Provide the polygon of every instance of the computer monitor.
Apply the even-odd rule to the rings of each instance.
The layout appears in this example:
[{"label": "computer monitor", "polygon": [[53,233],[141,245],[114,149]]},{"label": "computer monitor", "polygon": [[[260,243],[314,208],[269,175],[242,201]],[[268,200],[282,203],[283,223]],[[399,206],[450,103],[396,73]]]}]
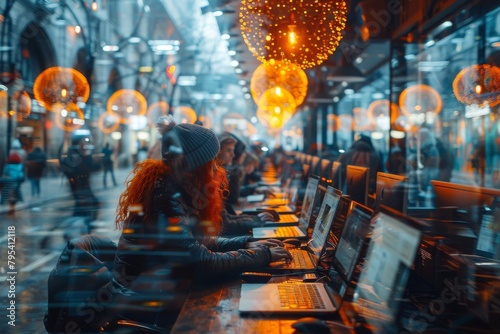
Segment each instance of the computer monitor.
[{"label": "computer monitor", "polygon": [[320,180],[318,184],[314,198],[310,205],[308,209],[309,213],[309,219],[307,227],[307,237],[311,239],[315,224],[316,224],[327,188],[327,184],[326,184]]},{"label": "computer monitor", "polygon": [[331,186],[327,186],[327,189],[322,202],[319,214],[318,213],[317,219],[313,233],[309,243],[310,250],[319,257],[325,245],[325,242],[330,232],[331,226],[328,226],[333,220],[334,215],[336,214],[337,208],[341,198],[341,194],[340,190],[335,189]]},{"label": "computer monitor", "polygon": [[356,264],[362,256],[364,246],[366,246],[366,239],[370,230],[370,223],[373,211],[367,207],[355,202],[351,202],[350,209],[346,217],[346,220],[335,251],[333,255],[332,264],[335,269],[342,279],[342,284],[339,286],[340,292],[343,296],[345,289],[349,288],[349,283],[352,279]]},{"label": "computer monitor", "polygon": [[310,173],[314,174],[312,175],[318,175],[319,177],[318,169],[319,171],[320,162],[320,158],[316,156],[313,156],[311,160],[310,167]]},{"label": "computer monitor", "polygon": [[302,203],[301,214],[299,218],[299,222],[300,221],[308,222],[308,219],[310,216],[315,195],[318,187],[319,181],[317,178],[309,177],[308,180]]},{"label": "computer monitor", "polygon": [[337,189],[342,189],[342,181],[341,183],[342,177],[342,171],[341,167],[342,165],[339,161],[334,161],[331,166],[330,169],[330,177],[329,177],[332,181],[332,186]]},{"label": "computer monitor", "polygon": [[364,268],[360,275],[354,296],[354,307],[361,321],[367,323],[369,327],[374,329],[371,333],[389,333],[394,332],[395,322],[398,316],[399,302],[405,290],[408,279],[422,235],[420,222],[401,214],[396,211],[382,206],[380,212],[374,216],[374,227],[365,260]]},{"label": "computer monitor", "polygon": [[328,168],[330,164],[330,160],[326,159],[321,159],[320,164],[320,168],[319,175],[322,177],[329,179],[330,177],[330,171]]},{"label": "computer monitor", "polygon": [[378,211],[381,204],[403,213],[406,214],[408,198],[407,176],[402,175],[379,172],[377,174],[376,196],[375,205],[375,211]]},{"label": "computer monitor", "polygon": [[497,248],[500,244],[500,232],[494,224],[500,224],[500,222],[495,222],[495,216],[493,211],[489,210],[483,210],[480,224],[475,253],[478,255],[489,258],[496,258]]},{"label": "computer monitor", "polygon": [[469,185],[460,184],[435,180],[430,180],[431,184],[433,187],[435,195],[434,204],[436,208],[441,207],[457,207],[461,209],[470,209],[476,207],[491,207],[496,197],[500,197],[500,189],[495,189]]},{"label": "computer monitor", "polygon": [[345,193],[350,196],[352,200],[367,206],[367,199],[369,183],[369,168],[360,166],[350,165],[346,165],[346,189]]}]

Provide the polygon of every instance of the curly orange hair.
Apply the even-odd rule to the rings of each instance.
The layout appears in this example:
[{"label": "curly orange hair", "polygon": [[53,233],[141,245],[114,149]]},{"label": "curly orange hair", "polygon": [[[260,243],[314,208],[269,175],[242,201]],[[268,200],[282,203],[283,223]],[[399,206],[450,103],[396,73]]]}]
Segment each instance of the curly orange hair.
[{"label": "curly orange hair", "polygon": [[137,163],[127,179],[127,186],[125,191],[120,196],[117,208],[117,215],[115,219],[115,224],[118,229],[122,227],[122,224],[128,219],[130,207],[141,206],[144,214],[144,221],[149,221],[152,210],[152,193],[155,185],[155,181],[161,176],[165,176],[171,174],[171,169],[160,160],[147,159],[140,163]]},{"label": "curly orange hair", "polygon": [[153,215],[153,206],[152,195],[156,180],[161,177],[175,177],[184,189],[192,198],[191,203],[187,203],[192,206],[194,210],[193,214],[202,222],[203,234],[214,234],[218,233],[222,222],[222,212],[224,207],[223,190],[227,185],[226,171],[213,160],[203,165],[192,171],[188,171],[184,168],[176,168],[175,170],[165,164],[160,160],[147,159],[136,165],[127,180],[127,188],[120,196],[117,208],[117,215],[115,221],[116,228],[120,229],[127,220],[129,216],[130,208],[134,206],[141,206],[144,214],[143,221],[148,222]]}]

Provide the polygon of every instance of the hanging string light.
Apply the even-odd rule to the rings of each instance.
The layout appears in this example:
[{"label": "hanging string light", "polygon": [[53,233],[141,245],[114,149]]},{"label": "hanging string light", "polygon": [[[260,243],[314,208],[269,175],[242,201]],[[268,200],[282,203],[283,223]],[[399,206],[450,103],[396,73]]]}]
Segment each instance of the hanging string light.
[{"label": "hanging string light", "polygon": [[139,92],[135,90],[129,89],[121,89],[112,94],[108,100],[107,105],[107,112],[115,114],[120,118],[120,122],[125,124],[129,123],[130,116],[145,116],[147,109],[147,102],[144,96]]},{"label": "hanging string light", "polygon": [[110,112],[105,112],[100,115],[98,121],[98,126],[101,131],[105,134],[109,134],[114,132],[118,129],[120,124],[120,120],[118,116],[116,114],[108,113]]},{"label": "hanging string light", "polygon": [[58,127],[63,130],[67,132],[71,132],[79,128],[85,124],[84,115],[82,111],[78,107],[75,103],[70,102],[66,105],[60,104],[55,104],[52,110],[55,115],[55,122]]},{"label": "hanging string light", "polygon": [[297,107],[302,104],[307,94],[308,84],[307,74],[299,66],[292,64],[286,64],[282,62],[270,61],[271,62],[264,63],[257,67],[252,76],[250,84],[250,89],[253,99],[258,106],[260,98],[265,91],[276,86],[281,86],[290,92],[293,96]]},{"label": "hanging string light", "polygon": [[259,108],[256,115],[259,120],[267,127],[276,128],[281,128],[293,115],[296,109],[295,99],[294,99],[292,94],[285,89],[279,86],[276,86],[263,93],[259,102]]},{"label": "hanging string light", "polygon": [[298,1],[282,0],[242,0],[239,15],[240,27],[243,39],[252,53],[259,61],[264,62],[272,60],[281,61],[298,65],[303,69],[311,68],[320,64],[333,54],[340,42],[346,21],[347,9],[346,2],[341,0],[333,1],[305,0]]},{"label": "hanging string light", "polygon": [[66,106],[70,104],[70,103],[87,102],[90,94],[90,89],[88,81],[83,74],[72,68],[54,67],[50,67],[38,75],[34,82],[33,89],[34,97],[42,106],[48,110],[53,111],[54,105],[58,105],[61,104]]},{"label": "hanging string light", "polygon": [[453,91],[458,101],[462,102],[463,104],[470,105],[475,104],[481,106],[485,105],[486,103],[490,106],[495,106],[500,104],[500,68],[498,67],[486,64],[480,65],[473,65],[462,70],[458,73],[453,82]]},{"label": "hanging string light", "polygon": [[184,124],[193,124],[197,119],[197,115],[195,111],[191,108],[187,106],[179,106],[175,108],[173,115],[174,120],[179,124],[183,123]]},{"label": "hanging string light", "polygon": [[25,91],[17,91],[12,95],[11,102],[11,109],[15,111],[16,115],[17,121],[21,121],[26,118],[30,115],[32,106],[32,102],[29,94]]},{"label": "hanging string light", "polygon": [[159,117],[168,115],[168,113],[170,108],[168,103],[164,101],[158,101],[148,106],[147,112],[146,114],[149,124],[153,126],[155,125]]},{"label": "hanging string light", "polygon": [[400,94],[399,101],[399,105],[403,113],[411,119],[419,115],[424,115],[428,113],[437,114],[442,110],[442,99],[438,92],[433,88],[424,84],[417,84],[407,88]]}]

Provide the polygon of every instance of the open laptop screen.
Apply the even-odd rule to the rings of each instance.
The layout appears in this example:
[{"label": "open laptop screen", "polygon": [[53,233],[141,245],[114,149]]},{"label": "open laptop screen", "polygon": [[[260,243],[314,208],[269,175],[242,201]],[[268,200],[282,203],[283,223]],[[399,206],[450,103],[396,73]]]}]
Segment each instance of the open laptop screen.
[{"label": "open laptop screen", "polygon": [[316,178],[309,177],[308,182],[304,196],[303,202],[302,203],[302,207],[301,214],[299,218],[301,222],[308,223],[308,219],[310,216],[310,210],[312,210],[312,207],[314,199],[318,186],[319,180]]},{"label": "open laptop screen", "polygon": [[398,302],[403,294],[411,267],[414,261],[415,255],[421,239],[420,229],[414,227],[409,219],[384,210],[375,217],[375,225],[367,253],[365,267],[361,272],[354,297],[356,312],[374,329],[373,333],[383,333],[394,325],[398,309]]},{"label": "open laptop screen", "polygon": [[309,247],[318,258],[320,255],[323,248],[330,229],[329,223],[333,221],[333,217],[335,214],[341,195],[341,191],[337,190],[330,186],[328,186],[322,203],[315,227],[313,231],[312,237],[309,242]]},{"label": "open laptop screen", "polygon": [[356,202],[352,201],[350,210],[347,215],[343,230],[337,247],[333,257],[333,265],[337,272],[343,277],[344,281],[349,282],[362,249],[364,243],[370,229],[370,222],[372,214],[372,210]]}]

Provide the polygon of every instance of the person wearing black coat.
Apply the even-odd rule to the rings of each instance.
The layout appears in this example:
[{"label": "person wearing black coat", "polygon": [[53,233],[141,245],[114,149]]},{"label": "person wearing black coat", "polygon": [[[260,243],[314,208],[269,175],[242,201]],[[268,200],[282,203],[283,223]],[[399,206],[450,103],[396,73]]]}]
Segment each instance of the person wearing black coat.
[{"label": "person wearing black coat", "polygon": [[[136,165],[127,183],[127,187],[120,197],[117,210],[116,225],[122,230],[113,267],[113,277],[116,282],[140,295],[148,295],[152,291],[158,294],[170,288],[161,285],[173,277],[180,278],[183,283],[195,280],[225,279],[246,271],[255,271],[271,262],[283,259],[290,260],[291,256],[279,240],[255,241],[249,236],[226,238],[218,236],[224,219],[223,186],[227,182],[225,170],[216,164],[215,158],[219,150],[219,141],[213,131],[198,125],[190,124],[176,124],[171,116],[162,116],[157,123],[161,134],[161,160],[146,160]],[[165,273],[171,278],[166,278],[152,273]],[[130,316],[138,316],[136,311]]]},{"label": "person wearing black coat", "polygon": [[40,195],[40,181],[46,166],[46,162],[47,158],[45,154],[40,147],[35,147],[32,152],[27,155],[26,163],[26,167],[27,177],[31,183],[31,195],[39,197]]}]

